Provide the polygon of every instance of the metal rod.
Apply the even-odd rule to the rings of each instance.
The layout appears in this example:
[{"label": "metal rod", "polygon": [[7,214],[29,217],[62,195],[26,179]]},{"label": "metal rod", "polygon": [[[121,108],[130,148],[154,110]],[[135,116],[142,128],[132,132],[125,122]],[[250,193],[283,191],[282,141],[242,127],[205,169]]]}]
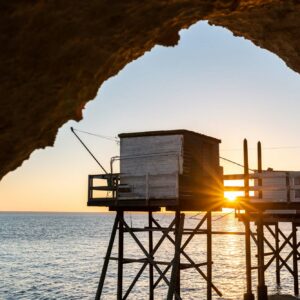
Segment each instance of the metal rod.
[{"label": "metal rod", "polygon": [[79,137],[75,132],[74,128],[72,127],[70,128],[72,132],[83,146],[96,162],[105,173],[108,174],[108,173],[102,165],[93,154],[88,148],[85,144]]},{"label": "metal rod", "polygon": [[120,210],[117,213],[119,220],[119,230],[118,257],[119,257],[118,264],[118,271],[117,296],[117,300],[122,300],[123,288],[123,266],[124,246],[124,228],[123,224],[124,218],[124,211]]},{"label": "metal rod", "polygon": [[101,296],[105,279],[109,262],[115,238],[119,220],[118,221],[118,216],[116,216],[113,227],[109,243],[104,261],[100,278],[96,294],[95,299],[95,300],[99,300]]}]

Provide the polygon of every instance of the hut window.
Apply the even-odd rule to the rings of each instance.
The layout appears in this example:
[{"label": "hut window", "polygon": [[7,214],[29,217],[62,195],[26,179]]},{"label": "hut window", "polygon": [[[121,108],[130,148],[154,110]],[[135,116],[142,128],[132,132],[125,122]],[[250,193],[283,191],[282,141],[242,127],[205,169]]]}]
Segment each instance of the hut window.
[{"label": "hut window", "polygon": [[300,198],[300,189],[296,189],[295,192],[295,198]]},{"label": "hut window", "polygon": [[295,177],[294,180],[294,184],[296,185],[300,185],[300,177]]}]

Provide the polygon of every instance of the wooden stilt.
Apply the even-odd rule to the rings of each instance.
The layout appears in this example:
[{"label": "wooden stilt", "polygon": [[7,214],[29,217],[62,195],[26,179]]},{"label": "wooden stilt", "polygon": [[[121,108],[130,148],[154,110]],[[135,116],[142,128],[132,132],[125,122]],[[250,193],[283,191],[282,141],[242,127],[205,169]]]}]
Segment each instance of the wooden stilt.
[{"label": "wooden stilt", "polygon": [[293,236],[292,240],[293,248],[293,267],[294,285],[294,293],[297,297],[299,294],[299,290],[298,271],[298,254],[297,235],[297,227],[295,223],[293,221],[292,226]]},{"label": "wooden stilt", "polygon": [[[154,259],[154,255],[159,248],[162,244],[165,239],[167,238],[169,233],[172,229],[175,223],[175,218],[169,225],[167,229],[163,232],[163,234],[155,246],[152,252],[148,254],[148,258],[150,258],[143,265],[132,282],[128,289],[123,297],[123,300],[127,299],[131,291],[143,272],[149,263],[153,266]],[[162,274],[161,275],[158,280],[154,283],[153,290],[157,286],[160,280],[163,279],[165,280],[165,275],[167,271],[158,274]],[[137,241],[134,235],[132,229],[130,233],[130,230],[129,232],[132,236],[137,242],[139,244],[138,239]],[[154,220],[152,216],[152,222],[156,225],[158,224],[155,219]],[[145,253],[143,249],[141,250]]]},{"label": "wooden stilt", "polygon": [[211,300],[212,298],[212,216],[211,211],[208,211],[207,214],[207,300]]},{"label": "wooden stilt", "polygon": [[118,300],[122,300],[123,288],[123,266],[124,246],[124,228],[123,224],[124,218],[124,211],[119,210],[117,213],[119,221],[119,229],[118,258],[118,273],[117,292],[117,298]]},{"label": "wooden stilt", "polygon": [[178,282],[177,283],[178,278],[178,274],[180,271],[180,255],[182,236],[183,229],[184,223],[184,214],[180,214],[180,213],[176,211],[176,223],[178,222],[178,228],[175,233],[176,234],[175,239],[175,249],[174,258],[172,262],[172,270],[170,283],[168,291],[167,300],[172,300],[175,294],[177,294],[177,298],[181,299],[178,293],[178,286],[177,288]]},{"label": "wooden stilt", "polygon": [[[180,238],[179,251],[178,249],[179,253],[177,257],[177,262],[175,263],[178,263],[176,283],[175,286],[175,290],[178,295],[179,296],[180,296],[180,292],[181,288],[180,289],[181,284],[180,271],[181,260],[180,253],[181,244],[182,236]],[[176,235],[178,236],[181,224],[181,218],[180,211],[176,211],[175,213],[176,215],[175,232]],[[176,238],[175,240],[175,252],[176,250]],[[183,227],[182,229],[181,233],[182,235]]]},{"label": "wooden stilt", "polygon": [[[245,294],[244,295],[244,300],[253,300],[254,296],[252,292],[252,287],[251,266],[251,242],[250,223],[248,214],[247,212],[245,213],[246,217],[244,221],[245,229],[245,241],[246,263],[246,281],[247,289]],[[248,152],[248,144],[246,139],[244,139],[243,147],[244,161],[244,180],[245,200],[246,198],[249,202],[249,173]]]},{"label": "wooden stilt", "polygon": [[[158,265],[159,263],[153,260],[141,241],[138,238],[133,231],[124,220],[120,220],[127,231],[131,236],[142,251],[145,256],[146,256],[146,260],[151,263],[162,278],[169,287],[171,286],[170,283],[170,282],[166,277],[161,270]],[[181,299],[177,294],[174,288],[173,291],[173,292],[176,298],[177,299]],[[154,251],[157,251],[155,250],[159,248],[158,243],[155,248]],[[175,274],[175,280],[176,278],[176,272]],[[172,221],[171,226],[173,223]],[[182,236],[182,235],[183,234],[179,235]]]},{"label": "wooden stilt", "polygon": [[[194,261],[184,250],[191,240],[201,229],[200,229],[203,224],[207,218],[207,213],[200,221],[197,226],[192,230],[194,231],[188,232],[189,236],[182,246],[181,249],[181,253],[184,258],[190,263],[191,267],[195,268],[196,271],[203,277],[206,282],[207,280],[207,275],[200,269],[200,265],[206,265],[208,264],[206,263],[200,264],[196,264]],[[219,297],[222,297],[222,294],[216,286],[215,286],[212,281],[211,286],[212,288],[216,293]],[[175,244],[175,240],[168,235],[167,234],[167,238],[171,241],[174,246]],[[157,221],[153,219],[154,224],[158,228],[162,229],[158,222]],[[157,286],[161,279],[162,278],[160,278],[156,281],[155,286]],[[165,269],[164,273],[165,273],[169,270],[170,266],[169,266]],[[221,234],[225,234],[225,232],[221,232]],[[214,233],[218,233],[220,232],[216,232]]]},{"label": "wooden stilt", "polygon": [[258,255],[257,254],[258,260],[258,283],[257,292],[258,300],[267,300],[268,298],[267,291],[267,287],[265,284],[265,275],[264,254],[264,232],[262,216],[260,213],[260,215],[257,222],[257,237],[258,245],[257,249]]},{"label": "wooden stilt", "polygon": [[251,265],[251,243],[250,228],[250,224],[249,219],[247,219],[244,221],[245,227],[245,242],[246,262],[246,292],[244,295],[244,300],[254,300],[254,296],[252,292],[252,284]]},{"label": "wooden stilt", "polygon": [[[262,213],[259,213],[259,215],[257,225],[257,242],[258,256],[257,254],[258,260],[258,285],[257,290],[258,300],[267,300],[268,297],[267,292],[267,288],[265,284],[265,275],[264,254],[264,231],[263,218]],[[261,144],[259,141],[257,145],[258,165],[258,173],[262,173],[262,153]],[[258,180],[258,186],[262,187],[262,180],[260,177]],[[259,199],[262,199],[263,197],[262,191],[259,191],[259,196],[258,194]]]},{"label": "wooden stilt", "polygon": [[105,279],[107,271],[108,265],[109,265],[109,261],[115,238],[118,225],[119,222],[118,217],[119,216],[116,216],[113,227],[109,243],[104,261],[100,278],[96,294],[95,299],[95,300],[99,300],[101,296]]},{"label": "wooden stilt", "polygon": [[[148,237],[149,239],[149,255],[151,255],[151,258],[154,259],[151,253],[153,252],[153,231],[151,230],[152,228],[152,213],[153,212],[149,211],[148,216],[149,235]],[[153,266],[150,262],[149,264],[149,300],[154,300],[154,289]]]},{"label": "wooden stilt", "polygon": [[[125,222],[123,210],[118,210],[111,236],[96,296],[96,300],[100,299],[107,269],[110,260],[114,260],[118,262],[117,284],[117,300],[126,300],[143,272],[149,265],[149,299],[154,299],[154,289],[162,279],[169,288],[168,293],[168,299],[181,299],[180,292],[180,269],[194,268],[207,282],[207,299],[211,299],[212,289],[221,297],[222,295],[212,282],[212,245],[211,212],[206,213],[195,228],[189,229],[185,233],[189,235],[181,247],[184,231],[184,215],[178,211],[174,219],[167,228],[161,227],[157,221],[153,218],[152,213],[148,211],[149,215],[148,226],[141,228],[132,228]],[[207,262],[199,263],[195,263],[191,258],[184,250],[189,244],[192,238],[200,234],[208,234],[207,241]],[[128,258],[124,257],[124,236],[125,232],[130,234],[144,254],[146,258]],[[169,239],[174,246],[175,252],[172,262],[164,261],[155,261],[154,257],[156,252],[160,247],[165,239]],[[123,291],[123,265],[129,263],[140,263],[143,265],[126,291]],[[147,231],[149,242],[149,249],[146,249],[142,242],[134,233],[142,231]],[[116,233],[119,228],[118,239],[119,237],[118,250],[118,257],[111,257],[111,255]],[[153,232],[161,231],[162,236],[154,246],[153,243]],[[154,267],[160,276],[154,284],[153,275]],[[170,268],[172,268],[171,277],[169,281],[166,275]],[[181,263],[180,258],[181,254],[187,261],[187,263]],[[199,268],[207,266],[207,274]],[[200,229],[205,223],[208,225],[205,229]],[[159,266],[166,266],[165,270],[161,270]],[[175,232],[175,237],[170,233]]]},{"label": "wooden stilt", "polygon": [[275,225],[275,253],[276,259],[275,257],[276,265],[276,282],[277,286],[280,286],[281,281],[280,278],[280,263],[279,254],[280,256],[279,249],[280,242],[279,237],[279,225],[278,221]]}]

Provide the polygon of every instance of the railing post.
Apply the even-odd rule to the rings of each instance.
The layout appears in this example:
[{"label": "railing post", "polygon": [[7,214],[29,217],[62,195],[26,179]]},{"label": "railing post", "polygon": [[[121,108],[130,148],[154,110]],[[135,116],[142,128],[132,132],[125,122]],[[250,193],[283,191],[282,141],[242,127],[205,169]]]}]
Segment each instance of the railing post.
[{"label": "railing post", "polygon": [[[252,292],[252,287],[251,266],[251,244],[250,227],[250,223],[248,213],[246,210],[245,214],[245,218],[244,222],[245,228],[245,241],[246,263],[246,279],[247,289],[245,294],[244,295],[244,300],[254,300],[254,296]],[[244,139],[243,147],[244,157],[244,177],[245,201],[249,202],[249,174],[248,153],[248,146],[247,141],[248,140]]]},{"label": "railing post", "polygon": [[290,177],[288,172],[286,172],[286,181],[287,197],[287,202],[290,202],[291,201],[290,188]]},{"label": "railing post", "polygon": [[92,189],[93,183],[93,179],[92,175],[88,175],[88,203],[93,197],[93,193]]},{"label": "railing post", "polygon": [[[262,153],[261,142],[258,142],[257,146],[258,162],[258,170],[257,170],[260,176],[262,173]],[[258,186],[261,187],[262,187],[262,179],[263,178],[259,177],[258,182]],[[259,191],[259,197],[257,198],[262,199],[263,197],[263,193],[261,189]]]}]

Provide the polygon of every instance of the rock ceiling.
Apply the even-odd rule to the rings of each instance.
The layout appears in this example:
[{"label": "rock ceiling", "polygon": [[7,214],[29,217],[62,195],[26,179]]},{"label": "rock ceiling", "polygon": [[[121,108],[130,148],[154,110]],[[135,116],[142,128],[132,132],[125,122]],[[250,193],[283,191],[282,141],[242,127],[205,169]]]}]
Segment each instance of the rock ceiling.
[{"label": "rock ceiling", "polygon": [[87,102],[95,97],[99,88],[104,81],[116,74],[127,64],[141,56],[157,44],[171,47],[178,43],[180,29],[187,28],[199,20],[208,20],[210,24],[226,27],[236,35],[245,37],[258,46],[277,54],[293,71],[300,72],[300,0],[294,0],[171,0],[134,1],[80,0],[26,1],[14,0],[0,3],[0,43],[1,47],[0,54],[0,93],[1,97],[0,124],[0,179],[7,173],[21,165],[35,149],[42,148],[53,144],[58,129],[70,119],[80,120],[82,109]]}]

